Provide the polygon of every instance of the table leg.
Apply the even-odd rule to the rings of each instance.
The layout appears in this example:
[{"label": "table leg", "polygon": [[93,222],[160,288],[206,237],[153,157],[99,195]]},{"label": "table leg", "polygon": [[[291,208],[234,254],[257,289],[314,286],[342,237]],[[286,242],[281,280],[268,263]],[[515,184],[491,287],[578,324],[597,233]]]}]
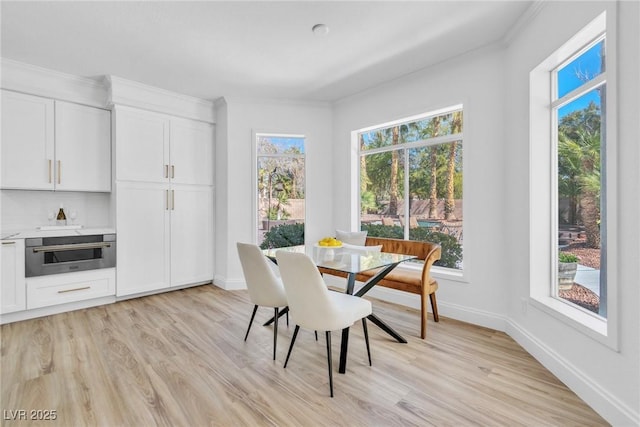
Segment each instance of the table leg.
[{"label": "table leg", "polygon": [[367,318],[379,327],[388,334],[394,338],[401,343],[407,343],[407,340],[405,339],[392,328],[380,319],[374,314],[370,314]]},{"label": "table leg", "polygon": [[[288,306],[278,312],[278,318],[283,316],[284,315],[289,311],[289,307]],[[276,317],[272,317],[262,326],[268,326],[272,323],[274,322],[275,318]]]},{"label": "table leg", "polygon": [[[397,266],[397,263],[388,266],[384,268],[377,274],[368,280],[359,291],[355,293],[355,296],[361,297],[365,294],[374,286],[388,274],[391,270]],[[399,342],[402,343],[407,343],[406,339],[405,339],[391,327],[381,320],[374,314],[367,317],[376,325]]]}]

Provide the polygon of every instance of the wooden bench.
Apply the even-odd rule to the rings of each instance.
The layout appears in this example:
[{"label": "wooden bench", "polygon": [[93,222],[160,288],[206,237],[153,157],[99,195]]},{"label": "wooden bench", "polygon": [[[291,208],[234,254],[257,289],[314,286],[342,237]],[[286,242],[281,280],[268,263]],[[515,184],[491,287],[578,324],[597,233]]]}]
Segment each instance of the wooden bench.
[{"label": "wooden bench", "polygon": [[[417,258],[424,261],[422,270],[413,270],[397,268],[388,273],[376,286],[382,286],[420,295],[421,299],[421,339],[426,337],[427,316],[426,297],[429,296],[433,314],[434,320],[439,321],[435,291],[438,289],[438,282],[430,276],[431,267],[435,261],[439,260],[441,256],[441,246],[435,243],[373,237],[366,237],[366,246],[373,246],[382,245],[382,252],[398,253],[417,256]],[[364,282],[376,274],[378,270],[371,270],[356,274],[356,280]],[[321,273],[343,277],[347,277],[346,273],[328,269],[320,268]]]}]

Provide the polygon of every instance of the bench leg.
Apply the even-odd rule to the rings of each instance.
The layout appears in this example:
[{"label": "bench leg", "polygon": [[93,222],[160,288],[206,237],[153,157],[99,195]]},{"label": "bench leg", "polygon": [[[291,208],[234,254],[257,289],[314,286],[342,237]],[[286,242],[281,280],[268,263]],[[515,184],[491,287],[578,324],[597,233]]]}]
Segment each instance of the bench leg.
[{"label": "bench leg", "polygon": [[427,312],[426,297],[423,292],[421,294],[421,339],[425,339],[426,338],[427,316]]},{"label": "bench leg", "polygon": [[437,307],[435,291],[429,295],[432,309],[433,315],[435,322],[439,322],[438,310]]}]

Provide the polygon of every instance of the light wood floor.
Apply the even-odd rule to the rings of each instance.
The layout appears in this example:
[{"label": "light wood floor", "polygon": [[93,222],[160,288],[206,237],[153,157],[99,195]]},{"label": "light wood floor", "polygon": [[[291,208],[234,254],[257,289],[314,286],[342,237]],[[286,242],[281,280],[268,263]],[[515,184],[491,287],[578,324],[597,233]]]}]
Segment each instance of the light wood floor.
[{"label": "light wood floor", "polygon": [[282,366],[294,327],[280,320],[277,361],[272,361],[272,328],[260,325],[273,313],[269,308],[260,308],[247,343],[243,338],[252,308],[246,291],[224,291],[209,285],[1,326],[1,401],[3,425],[24,425],[28,422],[7,421],[9,410],[56,410],[56,422],[29,421],[37,425],[79,426],[83,425],[170,426],[256,426],[260,425],[301,426],[347,425],[352,426],[542,426],[585,426],[606,425],[605,421],[505,334],[444,318],[437,324],[430,319],[427,340],[419,340],[419,312],[373,299],[375,311],[408,338],[408,344],[399,344],[369,323],[373,365],[368,367],[361,323],[353,327],[346,375],[337,374],[340,334],[333,333],[334,377],[335,398],[329,397],[325,341],[322,333],[317,343],[312,332],[301,330],[286,371]]}]

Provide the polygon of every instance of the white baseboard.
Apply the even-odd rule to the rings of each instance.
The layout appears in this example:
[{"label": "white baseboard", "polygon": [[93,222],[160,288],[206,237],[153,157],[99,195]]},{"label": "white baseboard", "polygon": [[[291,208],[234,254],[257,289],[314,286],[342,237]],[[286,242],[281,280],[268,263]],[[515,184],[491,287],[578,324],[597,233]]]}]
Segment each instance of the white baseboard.
[{"label": "white baseboard", "polygon": [[86,300],[73,302],[38,308],[0,315],[0,324],[10,323],[25,320],[52,315],[82,309],[108,304],[116,303],[116,298],[114,295]]},{"label": "white baseboard", "polygon": [[615,426],[640,426],[640,414],[622,402],[594,381],[584,372],[578,369],[569,361],[558,354],[552,349],[530,334],[517,323],[512,320],[508,320],[505,332],[546,368],[551,372],[605,419]]},{"label": "white baseboard", "polygon": [[218,287],[225,290],[238,290],[247,289],[245,281],[240,279],[228,280],[222,276],[218,275],[214,276],[213,284]]},{"label": "white baseboard", "polygon": [[[440,301],[438,301],[438,310],[440,315],[457,320],[501,331],[505,331],[507,322],[507,317],[494,313],[464,306]],[[366,295],[389,302],[398,304],[420,310],[420,297],[419,295],[379,286],[375,286]],[[324,278],[327,284],[344,289],[346,285],[346,280],[335,276],[325,275]],[[427,304],[428,311],[431,312],[430,304]],[[356,290],[361,284],[356,282]]]}]

